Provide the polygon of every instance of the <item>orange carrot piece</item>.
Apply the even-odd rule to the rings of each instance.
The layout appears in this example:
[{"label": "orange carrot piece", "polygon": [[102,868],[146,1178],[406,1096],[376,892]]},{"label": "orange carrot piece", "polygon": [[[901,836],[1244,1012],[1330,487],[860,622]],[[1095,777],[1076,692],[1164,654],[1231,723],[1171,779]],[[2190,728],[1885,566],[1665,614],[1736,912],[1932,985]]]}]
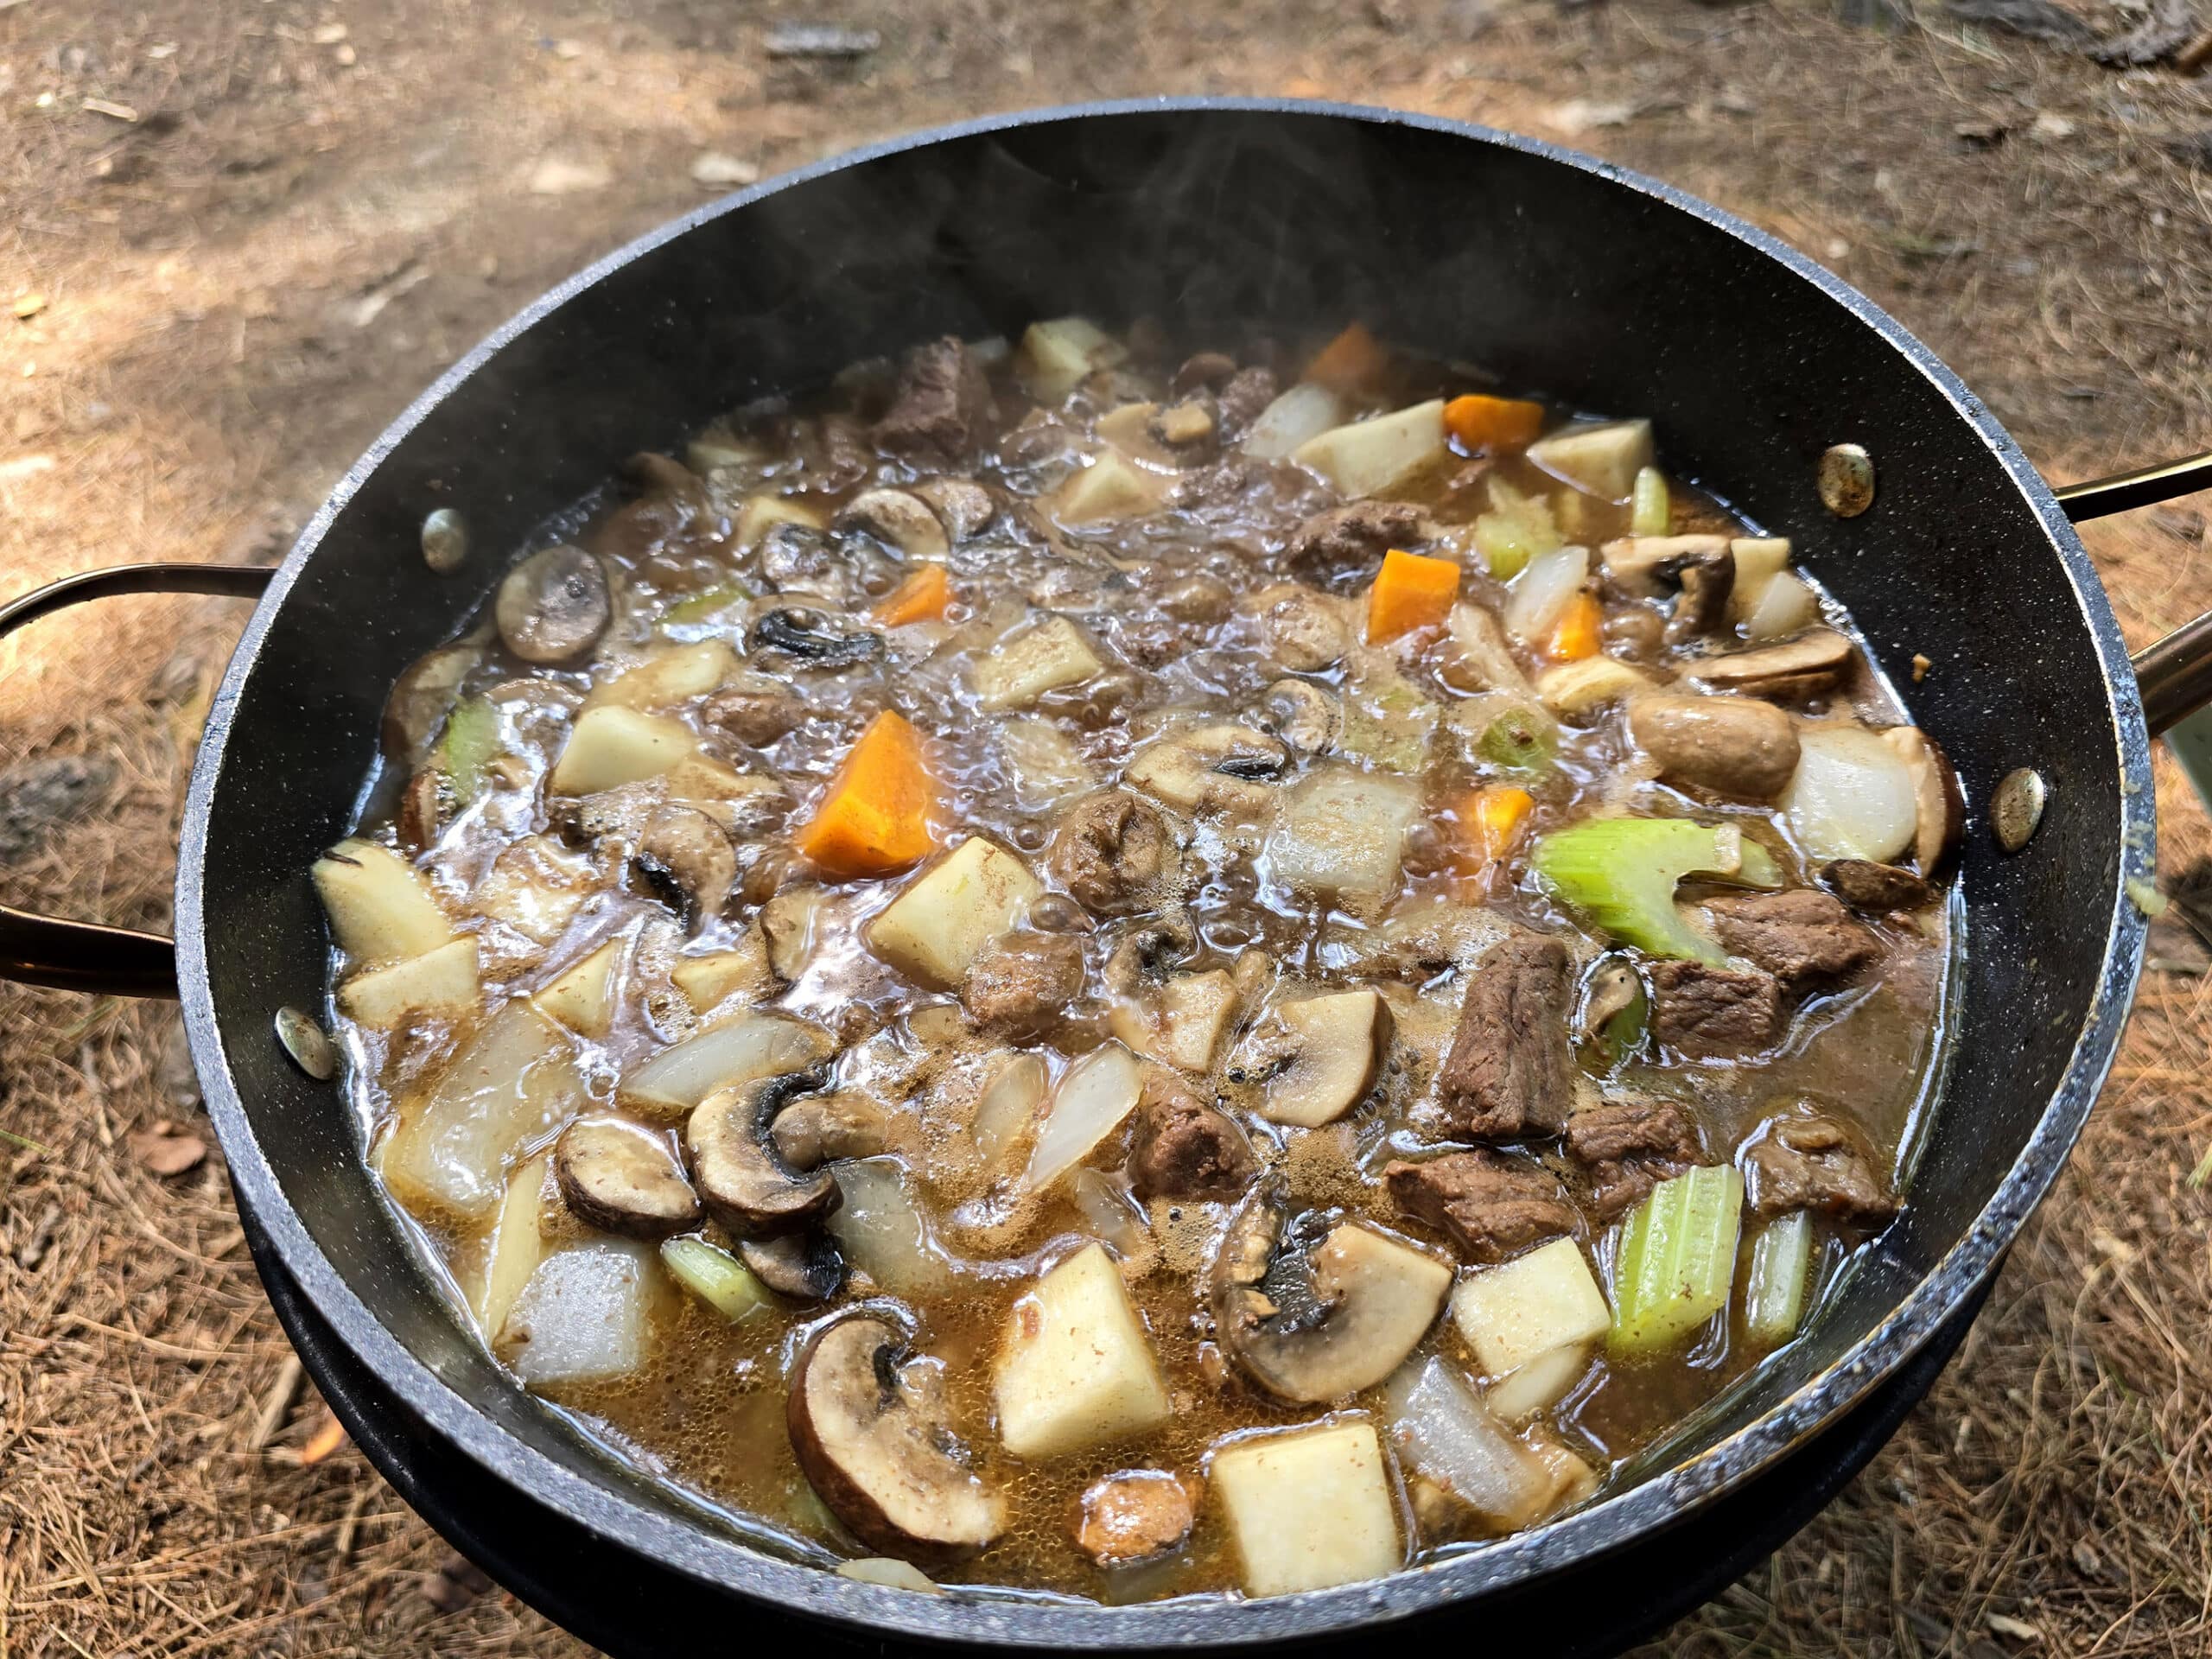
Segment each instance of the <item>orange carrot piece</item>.
[{"label": "orange carrot piece", "polygon": [[1548,656],[1561,662],[1580,660],[1598,655],[1602,646],[1602,607],[1597,598],[1586,591],[1576,594],[1561,613],[1547,647]]},{"label": "orange carrot piece", "polygon": [[1524,790],[1510,785],[1483,785],[1460,797],[1453,805],[1453,842],[1461,868],[1482,875],[1506,858],[1518,843],[1534,806],[1533,798]]},{"label": "orange carrot piece", "polygon": [[1388,363],[1388,352],[1364,325],[1356,321],[1349,325],[1316,354],[1306,369],[1304,379],[1344,392],[1357,391],[1379,378]]},{"label": "orange carrot piece", "polygon": [[1541,435],[1545,410],[1537,403],[1480,395],[1465,395],[1451,399],[1445,407],[1445,421],[1450,435],[1468,452],[1524,448]]},{"label": "orange carrot piece", "polygon": [[925,563],[878,604],[873,613],[874,620],[889,628],[922,620],[942,620],[950,596],[949,576],[942,563]]},{"label": "orange carrot piece", "polygon": [[928,819],[935,795],[934,782],[925,763],[918,733],[898,713],[887,711],[877,715],[847,756],[835,780],[796,839],[799,850],[830,875],[842,878],[891,874],[916,863],[934,849]]},{"label": "orange carrot piece", "polygon": [[1414,555],[1394,549],[1387,551],[1370,592],[1367,632],[1369,644],[1383,644],[1418,628],[1443,623],[1458,595],[1462,572],[1454,561]]}]

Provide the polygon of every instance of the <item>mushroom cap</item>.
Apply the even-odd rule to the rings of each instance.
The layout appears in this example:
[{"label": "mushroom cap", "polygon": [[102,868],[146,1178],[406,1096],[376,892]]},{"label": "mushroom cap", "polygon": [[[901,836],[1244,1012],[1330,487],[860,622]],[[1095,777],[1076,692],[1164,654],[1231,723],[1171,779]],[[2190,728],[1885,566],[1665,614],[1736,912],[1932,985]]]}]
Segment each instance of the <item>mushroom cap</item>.
[{"label": "mushroom cap", "polygon": [[786,1406],[790,1435],[801,1470],[828,1508],[861,1540],[880,1551],[944,1556],[972,1554],[991,1542],[1006,1527],[1006,1501],[952,1454],[941,1365],[910,1356],[906,1335],[882,1319],[861,1315],[831,1323],[809,1343],[796,1365]]},{"label": "mushroom cap", "polygon": [[847,1266],[835,1240],[819,1230],[812,1230],[767,1239],[741,1240],[738,1253],[742,1262],[762,1282],[779,1294],[801,1301],[824,1301],[835,1295],[844,1281]]},{"label": "mushroom cap", "polygon": [[576,658],[598,641],[611,620],[611,598],[606,570],[595,556],[564,543],[542,550],[520,562],[499,584],[493,611],[499,635],[509,651],[524,661],[545,666]]},{"label": "mushroom cap", "polygon": [[1339,1222],[1309,1253],[1311,1309],[1286,1313],[1262,1287],[1273,1268],[1287,1210],[1279,1188],[1257,1193],[1230,1224],[1212,1271],[1210,1301],[1221,1345],[1267,1390],[1288,1402],[1313,1402],[1338,1399],[1383,1381],[1424,1338],[1443,1305],[1453,1278],[1451,1267],[1360,1222]]},{"label": "mushroom cap", "polygon": [[676,1156],[662,1137],[617,1118],[585,1118],[571,1122],[557,1141],[552,1163],[559,1189],[569,1209],[588,1225],[606,1231],[646,1239],[665,1237],[695,1224],[702,1215],[699,1198],[685,1179]]},{"label": "mushroom cap", "polygon": [[1777,644],[1725,653],[1695,661],[1683,670],[1685,677],[1711,687],[1744,691],[1756,696],[1789,697],[1808,696],[1834,686],[1853,662],[1853,647],[1847,637],[1826,627],[1817,627]]},{"label": "mushroom cap", "polygon": [[736,1238],[769,1237],[798,1231],[834,1212],[842,1198],[836,1179],[826,1167],[801,1175],[787,1168],[767,1133],[776,1110],[809,1079],[788,1075],[764,1078],[721,1089],[706,1096],[691,1112],[685,1128],[685,1141],[697,1191],[709,1213]]}]

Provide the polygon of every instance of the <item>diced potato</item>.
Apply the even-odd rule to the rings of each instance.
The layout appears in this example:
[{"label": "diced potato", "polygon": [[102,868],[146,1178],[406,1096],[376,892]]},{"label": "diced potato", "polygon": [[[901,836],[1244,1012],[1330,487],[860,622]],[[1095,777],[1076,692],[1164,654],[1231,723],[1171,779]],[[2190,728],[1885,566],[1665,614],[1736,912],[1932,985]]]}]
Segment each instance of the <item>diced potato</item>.
[{"label": "diced potato", "polygon": [[1013,929],[1045,889],[1019,856],[982,836],[965,840],[913,880],[867,929],[869,945],[878,957],[924,987],[947,990],[957,987],[977,956],[995,940]]},{"label": "diced potato", "polygon": [[1730,542],[1734,573],[1730,593],[1729,618],[1738,624],[1748,620],[1773,579],[1789,567],[1792,549],[1789,539],[1777,537],[1736,537]]},{"label": "diced potato", "polygon": [[734,532],[740,550],[749,550],[779,524],[790,524],[817,530],[823,528],[827,520],[819,511],[795,499],[764,493],[747,497],[735,519]]},{"label": "diced potato", "polygon": [[709,639],[692,644],[664,647],[635,666],[595,686],[585,700],[585,710],[613,704],[647,713],[677,706],[714,691],[736,666],[736,657],[729,645],[721,639]]},{"label": "diced potato", "polygon": [[1538,441],[1525,450],[1527,460],[1549,474],[1591,494],[1618,503],[1630,499],[1638,470],[1654,463],[1655,453],[1651,425],[1648,418],[1596,423],[1576,423]]},{"label": "diced potato", "polygon": [[1173,1066],[1198,1074],[1210,1073],[1224,1041],[1240,1012],[1241,998],[1233,976],[1224,969],[1172,976],[1162,985],[1141,1021],[1144,1028],[1135,1047]]},{"label": "diced potato", "polygon": [[457,1015],[473,1012],[478,1005],[480,985],[476,941],[472,938],[457,938],[426,954],[356,974],[340,988],[338,1000],[342,1011],[365,1026],[383,1030],[399,1025],[413,1014]]},{"label": "diced potato", "polygon": [[1244,454],[1257,460],[1274,461],[1285,459],[1306,442],[1342,423],[1345,411],[1341,398],[1329,388],[1310,383],[1299,383],[1280,395],[1264,410],[1246,431],[1241,444]]},{"label": "diced potato", "polygon": [[527,1387],[537,1389],[606,1381],[636,1372],[645,1361],[653,1289],[659,1281],[652,1268],[652,1248],[635,1241],[600,1238],[547,1255],[519,1294],[499,1333],[496,1347]]},{"label": "diced potato", "polygon": [[1653,687],[1656,683],[1647,673],[1616,658],[1601,655],[1555,665],[1539,675],[1535,689],[1546,707],[1557,715],[1573,717]]},{"label": "diced potato", "polygon": [[1502,1376],[1562,1347],[1589,1344],[1610,1332],[1612,1321],[1611,1310],[1576,1242],[1562,1236],[1507,1263],[1473,1273],[1457,1286],[1450,1300],[1454,1322],[1488,1375]]},{"label": "diced potato", "polygon": [[836,1043],[823,1028],[783,1013],[749,1011],[688,1038],[624,1074],[617,1088],[622,1103],[668,1116],[686,1113],[715,1090],[804,1070],[833,1052]]},{"label": "diced potato", "polygon": [[543,1188],[550,1154],[541,1154],[519,1166],[510,1182],[502,1202],[474,1309],[480,1329],[488,1341],[499,1334],[520,1293],[543,1259],[547,1249],[541,1224]]},{"label": "diced potato", "polygon": [[553,794],[585,796],[661,774],[696,751],[696,743],[690,731],[679,721],[613,704],[587,710],[577,720],[548,783]]},{"label": "diced potato", "polygon": [[1098,417],[1093,425],[1096,436],[1127,456],[1166,467],[1175,464],[1172,455],[1151,435],[1150,424],[1162,407],[1156,402],[1135,402],[1123,404]]},{"label": "diced potato", "polygon": [[1155,1427],[1171,1416],[1170,1402],[1144,1330],[1112,1258],[1103,1246],[1092,1243],[1052,1268],[1014,1303],[995,1371],[994,1389],[1001,1442],[1016,1457],[1043,1458],[1061,1455]]},{"label": "diced potato", "polygon": [[1067,397],[1083,380],[1098,369],[1113,366],[1127,359],[1127,347],[1086,318],[1072,316],[1033,322],[1025,331],[1016,353],[1015,370],[1026,390],[1039,404],[1056,404]]},{"label": "diced potato", "polygon": [[1119,451],[1109,448],[1094,455],[1087,465],[1070,476],[1050,498],[1052,515],[1065,525],[1090,524],[1148,512],[1160,499],[1159,479],[1139,469]]},{"label": "diced potato", "polygon": [[312,876],[340,947],[357,963],[373,963],[422,956],[448,943],[454,937],[452,926],[420,873],[391,849],[367,841],[348,838],[314,864]]},{"label": "diced potato", "polygon": [[588,859],[565,850],[550,836],[537,835],[511,844],[503,849],[470,899],[470,907],[480,915],[506,924],[540,944],[550,944],[563,933],[589,894],[594,874]]},{"label": "diced potato", "polygon": [[1291,460],[1321,474],[1346,498],[1370,496],[1447,454],[1443,400],[1435,399],[1368,420],[1336,427],[1305,442],[1292,453]]},{"label": "diced potato", "polygon": [[417,1215],[444,1214],[472,1222],[487,1216],[505,1195],[506,1166],[517,1146],[556,1126],[585,1102],[588,1090],[566,1033],[537,1012],[528,998],[518,998],[501,1006],[446,1069],[424,1098],[403,1106],[399,1124],[383,1148],[381,1171],[396,1197]]},{"label": "diced potato", "polygon": [[738,949],[680,958],[671,969],[671,980],[696,1012],[702,1014],[741,988],[757,995],[766,994],[772,984],[765,942],[757,933],[749,931]]},{"label": "diced potato", "polygon": [[540,1010],[587,1039],[603,1039],[610,1031],[615,1000],[616,976],[621,960],[623,943],[620,938],[609,940],[563,970],[535,995]]},{"label": "diced potato", "polygon": [[1085,681],[1102,671],[1102,663],[1080,629],[1067,618],[1053,615],[1000,640],[976,664],[974,672],[982,709],[995,710],[1028,706],[1051,690]]},{"label": "diced potato", "polygon": [[1395,893],[1400,884],[1403,836],[1420,810],[1419,785],[1402,777],[1334,766],[1317,769],[1287,793],[1266,846],[1266,858],[1274,880],[1300,893],[1377,904]]},{"label": "diced potato", "polygon": [[998,745],[1001,761],[1009,774],[1018,804],[1030,810],[1041,810],[1090,788],[1096,781],[1095,772],[1072,739],[1057,724],[1044,718],[1028,717],[1008,720],[998,731]]},{"label": "diced potato", "polygon": [[1254,1597],[1285,1594],[1383,1577],[1404,1563],[1395,1510],[1378,1436],[1370,1421],[1357,1417],[1288,1430],[1242,1435],[1218,1445],[1210,1458],[1211,1488],[1221,1499],[1242,1562],[1244,1587]]}]

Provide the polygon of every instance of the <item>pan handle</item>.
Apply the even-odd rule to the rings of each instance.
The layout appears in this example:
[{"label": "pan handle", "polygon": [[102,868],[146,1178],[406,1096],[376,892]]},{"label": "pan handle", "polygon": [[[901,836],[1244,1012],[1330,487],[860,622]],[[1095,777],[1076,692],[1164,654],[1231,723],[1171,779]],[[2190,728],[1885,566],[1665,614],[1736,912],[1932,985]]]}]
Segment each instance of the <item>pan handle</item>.
[{"label": "pan handle", "polygon": [[[2133,658],[2149,731],[2155,737],[2212,701],[2212,613],[2178,627]],[[2056,493],[2063,511],[2076,523],[2212,488],[2212,451],[2181,460],[2157,464],[2062,488]]]},{"label": "pan handle", "polygon": [[[173,997],[177,994],[173,940],[156,934],[40,916],[0,903],[0,979],[66,989],[120,995]],[[273,568],[227,564],[133,563],[101,569],[60,579],[0,607],[0,639],[22,626],[77,603],[118,595],[159,593],[188,593],[247,598],[257,598],[275,575]]]}]

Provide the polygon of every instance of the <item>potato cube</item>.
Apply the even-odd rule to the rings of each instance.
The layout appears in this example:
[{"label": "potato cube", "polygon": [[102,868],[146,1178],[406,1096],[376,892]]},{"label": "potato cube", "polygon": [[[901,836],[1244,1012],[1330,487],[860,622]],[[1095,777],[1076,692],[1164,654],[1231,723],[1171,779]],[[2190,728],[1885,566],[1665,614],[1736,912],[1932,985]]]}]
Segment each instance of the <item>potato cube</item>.
[{"label": "potato cube", "polygon": [[1087,318],[1072,316],[1033,322],[1025,332],[1017,351],[1015,369],[1027,391],[1040,404],[1058,404],[1094,371],[1124,361],[1127,349]]},{"label": "potato cube", "polygon": [[1300,893],[1370,901],[1386,899],[1396,892],[1400,881],[1403,836],[1419,810],[1419,788],[1406,778],[1332,766],[1316,770],[1287,793],[1265,852],[1274,879]]},{"label": "potato cube", "polygon": [[1254,1597],[1287,1594],[1386,1576],[1404,1564],[1396,1514],[1378,1436],[1369,1420],[1355,1417],[1285,1431],[1243,1435],[1217,1446],[1211,1458],[1211,1485],[1222,1502],[1243,1564],[1244,1587]]},{"label": "potato cube", "polygon": [[1771,582],[1789,567],[1793,548],[1789,539],[1776,537],[1736,537],[1729,543],[1734,570],[1728,611],[1730,620],[1739,623],[1749,620]]},{"label": "potato cube", "polygon": [[995,939],[1012,930],[1045,889],[1020,858],[986,837],[969,837],[912,880],[868,928],[868,944],[878,957],[925,988],[942,989],[957,988],[977,956]]},{"label": "potato cube", "polygon": [[1587,493],[1615,502],[1626,502],[1631,494],[1637,473],[1655,461],[1651,423],[1647,419],[1573,424],[1530,445],[1525,453],[1529,461]]},{"label": "potato cube", "polygon": [[1030,706],[1049,690],[1087,680],[1101,671],[1103,664],[1079,628],[1066,618],[1052,614],[1028,629],[1003,639],[976,664],[974,672],[982,709],[995,710]]},{"label": "potato cube", "polygon": [[1503,1265],[1478,1271],[1459,1283],[1450,1300],[1453,1319],[1488,1376],[1503,1376],[1560,1347],[1590,1343],[1610,1332],[1613,1316],[1575,1240],[1561,1237]]},{"label": "potato cube", "polygon": [[581,1035],[594,1039],[603,1039],[610,1031],[615,999],[616,973],[621,960],[622,940],[609,940],[564,969],[534,995],[539,1009]]},{"label": "potato cube", "polygon": [[1168,1419],[1172,1408],[1148,1341],[1114,1261],[1103,1246],[1092,1243],[1051,1269],[1014,1306],[993,1381],[1001,1436],[1007,1451],[1023,1458],[1052,1457],[1152,1428]]},{"label": "potato cube", "polygon": [[545,1255],[518,1294],[499,1335],[496,1346],[526,1386],[535,1390],[609,1380],[635,1372],[645,1362],[649,1341],[651,1306],[658,1279],[652,1247],[630,1240],[599,1239]]},{"label": "potato cube", "polygon": [[339,988],[338,998],[341,1009],[361,1024],[379,1029],[394,1027],[416,1013],[460,1015],[475,1011],[480,993],[475,938],[458,938],[425,954],[355,975]]},{"label": "potato cube", "polygon": [[1656,682],[1641,670],[1611,657],[1599,655],[1555,665],[1541,672],[1536,682],[1537,694],[1547,708],[1554,714],[1573,718],[1655,687]]},{"label": "potato cube", "polygon": [[577,720],[550,777],[549,787],[556,795],[588,795],[661,774],[696,751],[696,743],[690,729],[676,720],[642,714],[619,705],[607,705],[586,710]]},{"label": "potato cube", "polygon": [[1160,499],[1160,485],[1156,478],[1140,470],[1116,449],[1108,448],[1095,455],[1087,466],[1071,474],[1050,499],[1052,514],[1062,524],[1074,527],[1148,512]]},{"label": "potato cube", "polygon": [[312,877],[340,947],[356,962],[372,963],[423,956],[454,938],[451,925],[418,871],[391,850],[372,842],[350,838],[339,843],[313,866]]},{"label": "potato cube", "polygon": [[1160,988],[1158,996],[1154,1031],[1148,1050],[1154,1057],[1186,1071],[1201,1074],[1211,1071],[1222,1045],[1240,1011],[1241,999],[1232,976],[1224,969],[1173,976]]},{"label": "potato cube", "polygon": [[1344,496],[1352,499],[1373,494],[1447,454],[1442,400],[1439,398],[1370,419],[1332,428],[1297,447],[1291,460],[1322,475]]},{"label": "potato cube", "polygon": [[728,645],[717,639],[666,647],[594,688],[585,700],[585,709],[613,704],[648,712],[677,706],[714,691],[736,666],[736,657]]},{"label": "potato cube", "polygon": [[671,982],[696,1013],[702,1014],[740,989],[755,997],[766,997],[774,988],[765,939],[756,927],[748,929],[736,949],[680,958],[671,969]]}]

